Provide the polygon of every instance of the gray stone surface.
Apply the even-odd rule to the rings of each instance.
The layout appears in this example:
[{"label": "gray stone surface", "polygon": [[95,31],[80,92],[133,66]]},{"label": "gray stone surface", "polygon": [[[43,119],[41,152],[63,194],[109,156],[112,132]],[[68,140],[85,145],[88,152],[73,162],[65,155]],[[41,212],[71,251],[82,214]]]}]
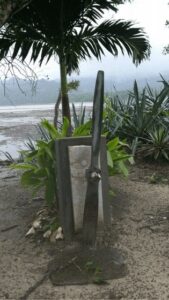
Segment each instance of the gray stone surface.
[{"label": "gray stone surface", "polygon": [[[59,202],[60,220],[64,233],[66,239],[72,239],[73,235],[76,230],[81,228],[82,221],[82,217],[80,217],[84,208],[84,203],[86,192],[86,184],[85,171],[90,164],[91,157],[90,155],[92,150],[88,150],[88,153],[84,154],[81,147],[88,147],[88,149],[91,149],[91,137],[68,137],[66,138],[58,139],[55,144],[56,148],[56,155],[57,163],[56,161],[57,177],[58,194]],[[102,179],[99,185],[99,211],[98,220],[102,229],[103,221],[105,226],[110,225],[110,212],[109,203],[108,188],[109,190],[108,181],[107,159],[106,152],[106,138],[101,136],[100,153],[100,166],[102,175]],[[75,198],[75,202],[82,201],[82,203],[78,205],[80,209],[80,213],[75,213],[78,217],[78,221],[74,220],[74,215],[73,202]],[[78,179],[79,175],[79,167],[83,176],[84,181],[83,183],[82,177]],[[75,150],[70,151],[71,147],[76,147],[76,154],[71,153]],[[73,161],[74,168],[70,162],[70,156],[72,156],[71,160]],[[77,154],[78,150],[77,149],[81,149],[82,153]],[[78,200],[79,194],[82,199]],[[73,177],[71,175],[74,171]],[[75,180],[76,190],[74,184]],[[77,179],[80,181],[78,183]]]},{"label": "gray stone surface", "polygon": [[[69,155],[70,169],[71,183],[72,195],[73,209],[74,219],[75,231],[82,229],[83,221],[84,208],[86,192],[87,185],[86,174],[86,169],[89,168],[90,164],[91,154],[91,146],[79,145],[77,146],[69,146],[68,149]],[[98,221],[99,223],[103,223],[103,203],[102,188],[102,184],[100,180],[99,187],[99,210]]]}]

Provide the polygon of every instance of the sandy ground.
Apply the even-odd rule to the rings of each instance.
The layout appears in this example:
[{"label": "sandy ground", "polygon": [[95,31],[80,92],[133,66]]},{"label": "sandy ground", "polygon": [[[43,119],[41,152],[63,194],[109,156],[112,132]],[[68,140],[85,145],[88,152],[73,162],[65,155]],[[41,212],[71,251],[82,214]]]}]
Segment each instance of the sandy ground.
[{"label": "sandy ground", "polygon": [[[155,299],[164,300],[169,299],[169,180],[169,165],[147,165],[141,163],[132,168],[128,179],[116,177],[110,179],[110,183],[115,194],[111,201],[112,213],[112,224],[109,236],[109,245],[124,253],[127,270],[127,276],[109,281],[107,285],[100,286],[91,284],[84,286],[53,286],[46,274],[49,265],[64,246],[58,243],[52,244],[37,238],[26,238],[25,235],[37,213],[43,205],[42,200],[32,200],[32,194],[20,186],[17,173],[0,164],[0,299],[31,299],[35,300],[66,299],[113,299],[144,300]],[[0,114],[1,123],[0,128],[0,150],[5,149],[5,145],[19,144],[25,140],[28,135],[36,136],[37,131],[34,125],[42,118],[46,117],[52,120],[53,116],[53,111],[34,111],[30,112],[6,113]]]},{"label": "sandy ground", "polygon": [[53,286],[50,280],[46,277],[28,297],[27,291],[44,277],[48,265],[57,254],[59,247],[57,243],[53,245],[37,239],[26,238],[25,234],[40,207],[42,206],[41,200],[37,201],[31,201],[32,197],[28,191],[23,190],[19,184],[18,177],[15,171],[10,170],[4,166],[0,166],[0,299],[60,299],[126,299],[130,300],[135,299],[158,299],[162,300],[169,299],[169,189],[168,182],[153,184],[149,183],[149,177],[158,167],[151,168],[135,167],[131,170],[131,174],[127,180],[116,177],[109,179],[115,194],[111,202],[112,210],[112,224],[110,234],[110,245],[119,250],[125,252],[125,261],[127,268],[127,275],[122,278],[110,280],[107,285],[98,286],[93,284],[80,286]]}]

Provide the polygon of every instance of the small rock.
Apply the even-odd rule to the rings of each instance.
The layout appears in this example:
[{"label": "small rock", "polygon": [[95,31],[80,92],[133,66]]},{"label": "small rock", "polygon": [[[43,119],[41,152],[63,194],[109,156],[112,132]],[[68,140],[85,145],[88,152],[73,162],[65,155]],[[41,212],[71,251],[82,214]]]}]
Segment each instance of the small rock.
[{"label": "small rock", "polygon": [[49,239],[52,233],[52,231],[51,230],[47,230],[43,235],[43,237],[48,239],[48,237]]},{"label": "small rock", "polygon": [[37,219],[33,222],[32,226],[34,229],[38,229],[42,227],[41,224],[41,220],[40,219]]},{"label": "small rock", "polygon": [[63,234],[62,227],[59,227],[56,232],[56,234],[55,239],[58,240],[63,240],[64,238]]},{"label": "small rock", "polygon": [[33,227],[31,227],[28,231],[25,236],[34,235],[35,233],[35,228]]}]

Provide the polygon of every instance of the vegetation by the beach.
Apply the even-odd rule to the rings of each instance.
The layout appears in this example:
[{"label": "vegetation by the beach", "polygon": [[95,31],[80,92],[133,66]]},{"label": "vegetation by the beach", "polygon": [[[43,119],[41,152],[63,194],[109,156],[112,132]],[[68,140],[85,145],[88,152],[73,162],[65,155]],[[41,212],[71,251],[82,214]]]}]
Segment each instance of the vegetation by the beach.
[{"label": "vegetation by the beach", "polygon": [[[31,187],[35,193],[43,188],[45,189],[44,193],[44,197],[47,205],[51,207],[53,205],[57,206],[57,191],[56,168],[55,140],[63,137],[67,136],[67,132],[69,128],[69,122],[65,117],[63,124],[57,129],[50,123],[47,120],[43,120],[40,125],[39,128],[41,135],[40,139],[35,141],[29,140],[27,144],[28,150],[21,151],[22,157],[22,161],[18,163],[13,163],[12,167],[23,171],[21,178],[21,182],[24,186]],[[107,144],[107,154],[109,174],[112,175],[119,173],[127,177],[128,171],[126,165],[126,161],[132,162],[131,155],[127,154],[125,150],[127,144],[121,141],[117,137],[111,139]],[[87,136],[91,134],[91,122],[90,120],[80,125],[75,127],[72,134],[74,137],[79,136]],[[76,113],[76,117],[78,121],[78,118]]]},{"label": "vegetation by the beach", "polygon": [[104,130],[108,133],[108,138],[110,139],[116,135],[122,139],[126,139],[127,143],[130,145],[133,155],[144,157],[148,157],[155,160],[163,158],[169,161],[169,86],[168,82],[162,77],[163,88],[158,92],[154,91],[148,84],[143,90],[139,90],[136,80],[134,84],[133,91],[129,92],[127,99],[121,99],[118,95],[112,98],[106,98]]},{"label": "vegetation by the beach", "polygon": [[[163,88],[156,93],[148,84],[144,89],[140,90],[135,80],[133,90],[128,93],[127,99],[121,99],[118,94],[112,98],[106,97],[103,119],[103,129],[102,133],[107,137],[107,159],[109,174],[110,176],[119,173],[128,176],[128,170],[126,162],[132,163],[133,159],[131,155],[144,159],[159,160],[164,159],[169,161],[169,83],[162,77]],[[43,120],[39,126],[40,136],[38,140],[34,141],[30,139],[27,143],[28,150],[22,152],[22,161],[12,166],[23,170],[21,181],[23,185],[32,187],[35,192],[44,187],[45,189],[45,197],[46,203],[50,206],[57,203],[57,191],[56,172],[55,139],[67,136],[67,132],[69,127],[69,121],[65,118],[63,124],[60,123],[57,129],[51,124],[47,120]],[[73,105],[72,116],[72,122],[74,125],[72,136],[87,136],[91,134],[91,124],[90,115],[85,115],[85,109],[82,105],[78,113]]]}]

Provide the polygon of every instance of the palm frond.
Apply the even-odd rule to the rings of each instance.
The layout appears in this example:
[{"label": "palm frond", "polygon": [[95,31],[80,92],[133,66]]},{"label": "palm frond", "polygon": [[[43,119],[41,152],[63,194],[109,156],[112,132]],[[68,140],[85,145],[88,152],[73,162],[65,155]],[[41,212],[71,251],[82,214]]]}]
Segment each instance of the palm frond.
[{"label": "palm frond", "polygon": [[140,63],[144,59],[148,57],[150,53],[150,49],[148,39],[146,39],[144,31],[140,28],[134,27],[134,24],[131,22],[127,22],[120,20],[116,21],[104,21],[99,25],[95,27],[84,26],[79,33],[74,34],[71,41],[72,43],[71,49],[74,49],[77,56],[79,55],[81,59],[85,59],[87,55],[90,59],[92,55],[101,60],[101,56],[105,53],[105,49],[115,56],[117,56],[120,50],[124,56],[125,51],[132,58],[134,63]]},{"label": "palm frond", "polygon": [[117,56],[119,51],[123,54],[127,53],[132,58],[134,63],[139,63],[148,57],[150,52],[150,46],[148,41],[142,28],[135,27],[133,23],[120,20],[116,21],[112,20],[104,21],[100,25],[96,25],[97,21],[102,18],[104,12],[109,10],[115,12],[117,11],[118,5],[124,3],[125,0],[72,0],[52,0],[48,1],[32,0],[29,5],[11,17],[6,25],[0,32],[0,59],[4,58],[8,53],[9,50],[12,50],[12,58],[15,59],[18,55],[23,62],[30,53],[31,61],[36,62],[38,59],[40,66],[45,59],[47,63],[52,55],[64,56],[67,67],[67,74],[78,69],[80,60],[84,60],[93,56],[100,60],[102,55],[104,55],[106,50],[110,52],[113,56]]}]

